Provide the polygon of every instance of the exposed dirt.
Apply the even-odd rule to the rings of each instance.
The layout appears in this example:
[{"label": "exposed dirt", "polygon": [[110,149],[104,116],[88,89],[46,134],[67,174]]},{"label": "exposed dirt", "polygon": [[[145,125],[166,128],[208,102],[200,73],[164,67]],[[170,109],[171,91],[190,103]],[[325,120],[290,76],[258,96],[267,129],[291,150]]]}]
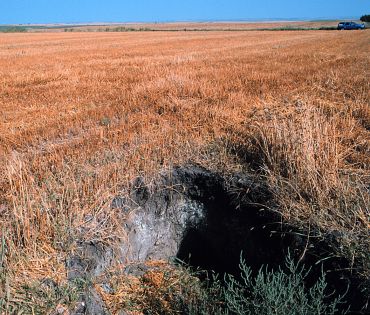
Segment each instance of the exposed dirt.
[{"label": "exposed dirt", "polygon": [[[140,177],[133,184],[130,197],[118,197],[113,200],[112,207],[118,208],[127,213],[128,219],[125,226],[128,238],[122,243],[118,253],[113,254],[113,250],[94,243],[82,244],[80,254],[70,258],[67,264],[70,279],[79,278],[93,278],[103,273],[111,264],[119,262],[125,264],[127,274],[138,276],[144,262],[151,260],[166,260],[177,258],[193,266],[222,273],[238,274],[238,265],[241,253],[255,272],[264,264],[274,269],[283,265],[288,252],[297,260],[312,268],[311,277],[308,281],[316,281],[323,269],[327,274],[327,280],[330,289],[335,289],[340,295],[348,291],[346,299],[354,311],[358,311],[367,302],[366,295],[362,290],[367,287],[366,281],[356,274],[356,266],[346,259],[335,257],[334,247],[339,236],[334,234],[319,238],[314,232],[301,231],[283,222],[282,218],[272,210],[274,205],[266,185],[254,176],[243,174],[234,174],[231,179],[226,179],[201,167],[189,165],[175,168],[170,175],[163,175],[154,186],[147,186]],[[90,314],[102,314],[103,310],[102,302],[94,290],[90,290],[85,302]]]}]

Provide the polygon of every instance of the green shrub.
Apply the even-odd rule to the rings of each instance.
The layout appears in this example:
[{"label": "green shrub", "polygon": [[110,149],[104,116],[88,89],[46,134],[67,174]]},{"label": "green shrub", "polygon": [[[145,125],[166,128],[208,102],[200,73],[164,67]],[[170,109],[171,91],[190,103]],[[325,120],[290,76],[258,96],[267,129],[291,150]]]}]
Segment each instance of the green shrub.
[{"label": "green shrub", "polygon": [[233,276],[229,275],[225,278],[226,285],[223,298],[225,302],[226,308],[225,314],[234,314],[239,315],[246,314],[270,315],[274,314],[295,315],[315,315],[326,314],[324,315],[339,314],[338,305],[342,302],[343,296],[338,297],[329,302],[326,301],[333,296],[327,294],[327,286],[324,272],[313,286],[309,288],[306,287],[305,280],[309,273],[304,270],[304,267],[299,267],[288,255],[286,263],[287,273],[280,268],[276,271],[269,271],[267,267],[262,267],[259,271],[256,277],[252,277],[252,272],[242,258],[240,263],[241,275],[242,280],[238,281]]},{"label": "green shrub", "polygon": [[254,277],[252,271],[241,257],[240,264],[241,276],[239,280],[230,275],[226,275],[223,282],[214,276],[212,280],[200,282],[196,280],[195,274],[186,269],[183,273],[191,276],[182,277],[175,294],[168,286],[166,296],[171,296],[171,311],[160,309],[151,302],[150,306],[151,314],[173,314],[204,315],[208,314],[221,315],[322,315],[346,314],[337,308],[343,301],[343,296],[334,297],[334,292],[328,292],[324,273],[317,279],[316,283],[308,288],[305,281],[310,272],[305,270],[304,266],[299,266],[288,256],[286,260],[286,266],[275,271],[263,266]]}]

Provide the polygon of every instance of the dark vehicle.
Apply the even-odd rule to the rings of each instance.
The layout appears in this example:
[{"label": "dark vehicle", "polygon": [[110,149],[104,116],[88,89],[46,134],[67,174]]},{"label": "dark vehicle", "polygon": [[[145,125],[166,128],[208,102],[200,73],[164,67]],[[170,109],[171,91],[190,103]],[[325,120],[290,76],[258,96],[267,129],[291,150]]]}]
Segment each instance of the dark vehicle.
[{"label": "dark vehicle", "polygon": [[365,25],[363,24],[364,23],[360,24],[353,22],[340,22],[338,25],[337,29],[340,30],[358,30],[365,29]]}]

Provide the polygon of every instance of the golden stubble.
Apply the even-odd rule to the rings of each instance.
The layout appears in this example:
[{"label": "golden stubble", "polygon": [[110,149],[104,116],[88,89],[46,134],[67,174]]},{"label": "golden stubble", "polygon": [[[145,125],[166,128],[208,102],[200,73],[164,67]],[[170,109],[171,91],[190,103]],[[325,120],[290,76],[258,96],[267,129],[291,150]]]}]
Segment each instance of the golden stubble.
[{"label": "golden stubble", "polygon": [[[21,272],[31,279],[26,262],[42,266],[53,276],[50,260],[61,262],[60,257],[72,250],[75,238],[112,243],[121,238],[120,223],[124,218],[110,207],[110,200],[118,193],[124,193],[134,177],[143,176],[149,182],[158,172],[189,161],[195,161],[209,168],[228,173],[249,168],[248,152],[255,153],[262,173],[272,186],[286,218],[302,223],[306,222],[330,230],[330,221],[335,229],[366,231],[368,219],[367,199],[364,182],[368,181],[369,145],[369,30],[361,32],[311,31],[277,32],[160,32],[0,34],[0,209],[1,237],[6,240],[8,251],[7,265],[14,278]],[[45,275],[40,268],[35,269],[35,279]],[[342,212],[335,211],[336,201],[343,203]],[[346,198],[338,198],[344,191]],[[25,260],[20,255],[30,257]]]}]

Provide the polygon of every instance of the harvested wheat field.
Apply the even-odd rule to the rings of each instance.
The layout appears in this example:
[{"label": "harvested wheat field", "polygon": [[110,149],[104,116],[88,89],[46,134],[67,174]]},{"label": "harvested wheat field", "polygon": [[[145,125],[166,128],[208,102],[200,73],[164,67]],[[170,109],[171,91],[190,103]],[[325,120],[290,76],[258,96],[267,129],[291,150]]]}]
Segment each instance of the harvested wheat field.
[{"label": "harvested wheat field", "polygon": [[[0,314],[67,314],[78,302],[78,289],[86,284],[71,287],[68,281],[68,258],[77,253],[82,244],[98,244],[103,247],[115,248],[128,237],[123,229],[127,213],[111,205],[116,195],[128,195],[133,183],[139,176],[151,189],[161,174],[168,174],[177,166],[191,163],[231,180],[235,173],[248,173],[264,182],[270,194],[266,207],[279,214],[282,222],[287,222],[307,236],[321,237],[336,235],[335,256],[350,260],[358,275],[366,279],[370,275],[369,254],[369,130],[370,126],[369,89],[370,49],[369,30],[349,32],[324,31],[204,32],[55,33],[0,34]],[[116,280],[115,293],[97,288],[108,309],[115,314],[130,303],[126,301],[132,292],[140,293],[134,304],[143,305],[144,294],[153,304],[153,289],[177,281],[163,280],[164,271],[171,267],[165,266],[159,272],[151,271],[140,280]],[[153,314],[172,314],[171,303],[158,298],[163,310]],[[139,281],[151,284],[152,291],[143,289]],[[132,314],[141,314],[136,308]]]}]

